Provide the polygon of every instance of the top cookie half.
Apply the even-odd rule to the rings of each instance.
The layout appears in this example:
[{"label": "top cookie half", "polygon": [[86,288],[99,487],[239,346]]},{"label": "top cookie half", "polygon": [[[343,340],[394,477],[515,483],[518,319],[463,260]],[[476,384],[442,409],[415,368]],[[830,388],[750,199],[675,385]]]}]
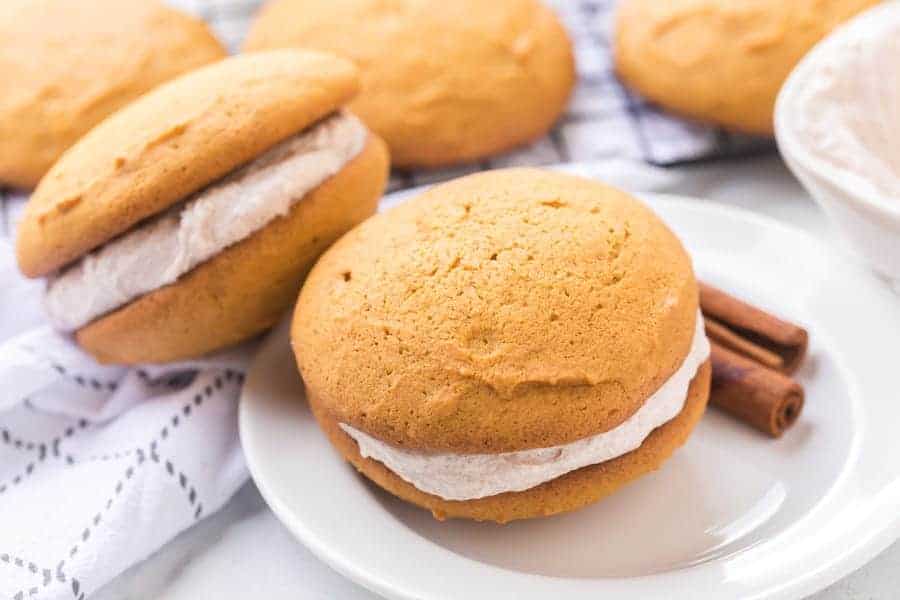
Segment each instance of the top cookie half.
[{"label": "top cookie half", "polygon": [[157,214],[342,106],[358,91],[357,69],[347,61],[325,54],[295,50],[282,50],[231,58],[185,75],[159,87],[99,124],[62,156],[43,179],[30,199],[18,232],[17,251],[21,271],[31,277],[47,275],[120,234],[147,217]]}]

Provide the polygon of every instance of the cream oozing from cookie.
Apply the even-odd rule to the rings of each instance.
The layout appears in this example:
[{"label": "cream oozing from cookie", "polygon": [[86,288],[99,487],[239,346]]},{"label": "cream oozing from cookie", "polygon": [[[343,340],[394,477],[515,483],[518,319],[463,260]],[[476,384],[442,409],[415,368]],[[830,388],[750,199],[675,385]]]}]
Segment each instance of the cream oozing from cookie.
[{"label": "cream oozing from cookie", "polygon": [[508,492],[524,491],[577,469],[607,461],[637,449],[653,430],[676,417],[684,408],[690,383],[700,367],[709,358],[710,346],[705,334],[702,317],[698,314],[691,348],[680,367],[630,418],[611,430],[570,443],[551,447],[493,454],[422,453],[399,448],[381,441],[344,423],[339,427],[357,442],[361,455],[379,461],[396,474],[420,490],[448,500],[470,500]]},{"label": "cream oozing from cookie", "polygon": [[77,329],[147,293],[169,284],[230,246],[248,237],[278,217],[286,215],[293,205],[313,189],[338,172],[363,150],[368,134],[366,127],[353,115],[340,111],[275,146],[257,158],[162,214],[154,217],[83,257],[50,279],[45,294],[45,303],[50,319],[57,328],[69,331]]}]

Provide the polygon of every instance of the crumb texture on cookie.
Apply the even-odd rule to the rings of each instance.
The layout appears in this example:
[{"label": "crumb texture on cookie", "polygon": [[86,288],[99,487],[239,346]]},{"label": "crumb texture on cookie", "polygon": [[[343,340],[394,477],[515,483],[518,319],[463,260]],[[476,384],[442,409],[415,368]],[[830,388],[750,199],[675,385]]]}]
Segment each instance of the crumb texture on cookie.
[{"label": "crumb texture on cookie", "polygon": [[334,418],[383,441],[410,449],[468,453],[512,451],[563,444],[614,428],[634,413],[680,366],[692,343],[699,296],[689,257],[674,234],[647,207],[622,192],[590,180],[534,169],[512,169],[475,174],[440,186],[362,224],[338,241],[319,261],[303,289],[295,313],[292,336],[297,362],[309,391]]},{"label": "crumb texture on cookie", "polygon": [[351,59],[360,67],[363,91],[349,107],[389,144],[395,166],[434,166],[471,161],[529,142],[543,135],[562,112],[574,84],[575,73],[571,42],[555,14],[537,0],[392,0],[388,2],[373,0],[274,0],[265,5],[247,37],[245,51],[295,46],[332,52]]},{"label": "crumb texture on cookie", "polygon": [[758,134],[772,134],[775,99],[782,84],[795,65],[811,47],[835,27],[863,9],[876,4],[879,0],[759,0],[736,2],[729,0],[623,0],[618,7],[614,46],[617,71],[626,83],[648,98],[667,108],[690,117],[719,124],[735,130]]},{"label": "crumb texture on cookie", "polygon": [[155,89],[102,122],[74,145],[48,172],[30,199],[16,239],[20,269],[28,276],[44,276],[122,233],[145,218],[158,213],[260,155],[264,151],[342,106],[358,91],[357,71],[350,62],[330,55],[297,50],[282,50],[229,58],[186,74]]},{"label": "crumb texture on cookie", "polygon": [[0,182],[26,188],[33,187],[61,154],[79,138],[108,115],[160,84],[176,76],[224,57],[225,50],[203,22],[155,0],[3,0],[0,4],[0,68],[3,90],[0,94]]},{"label": "crumb texture on cookie", "polygon": [[134,364],[168,362],[198,356],[252,337],[274,325],[295,300],[304,277],[316,259],[334,240],[373,213],[387,181],[389,162],[385,143],[371,134],[364,149],[340,171],[293,204],[287,215],[276,219],[249,237],[223,251],[178,279],[175,283],[153,291],[78,330],[75,339],[85,350],[104,363]]}]

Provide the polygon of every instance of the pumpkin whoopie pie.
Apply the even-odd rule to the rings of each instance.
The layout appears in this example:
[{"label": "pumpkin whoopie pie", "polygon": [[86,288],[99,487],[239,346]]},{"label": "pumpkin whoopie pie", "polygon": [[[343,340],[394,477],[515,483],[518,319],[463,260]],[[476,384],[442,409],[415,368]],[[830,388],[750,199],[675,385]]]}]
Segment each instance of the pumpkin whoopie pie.
[{"label": "pumpkin whoopie pie", "polygon": [[18,232],[17,251],[20,268],[29,277],[48,276],[45,302],[51,321],[101,361],[120,363],[164,362],[193,357],[242,341],[271,326],[296,298],[302,279],[320,253],[339,236],[373,213],[387,178],[388,159],[385,147],[358,119],[342,108],[357,93],[358,77],[353,63],[325,54],[292,49],[229,58],[166,83],[102,122],[75,145],[50,170],[31,197]]},{"label": "pumpkin whoopie pie", "polygon": [[158,85],[179,75],[225,57],[225,49],[202,21],[170,7],[159,0],[1,0],[0,5],[0,78],[3,90],[0,94],[0,183],[32,189],[62,153],[95,125],[114,112]]},{"label": "pumpkin whoopie pie", "polygon": [[457,517],[504,522],[574,510],[609,494],[635,478],[659,467],[687,438],[704,411],[710,386],[709,347],[698,311],[698,288],[690,259],[678,239],[650,209],[624,193],[591,180],[541,170],[513,169],[476,174],[441,185],[352,229],[321,257],[301,290],[292,325],[292,343],[313,412],[334,445],[358,470],[389,492],[432,511],[437,518]]},{"label": "pumpkin whoopie pie", "polygon": [[534,140],[545,134],[563,111],[576,80],[572,46],[568,34],[554,13],[538,0],[396,0],[388,2],[365,0],[272,0],[265,5],[252,26],[244,46],[245,52],[292,46],[330,52],[353,60],[361,70],[362,92],[349,107],[389,144],[393,165],[401,167],[430,167],[475,161]]}]

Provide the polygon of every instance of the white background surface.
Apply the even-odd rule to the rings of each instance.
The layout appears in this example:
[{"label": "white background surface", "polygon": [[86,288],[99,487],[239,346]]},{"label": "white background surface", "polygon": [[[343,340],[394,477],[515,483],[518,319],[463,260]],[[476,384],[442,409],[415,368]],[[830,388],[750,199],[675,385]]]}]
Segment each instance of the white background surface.
[{"label": "white background surface", "polygon": [[[149,560],[126,573],[97,596],[103,600],[141,598],[193,599],[246,597],[332,599],[375,598],[372,594],[347,581],[320,562],[295,541],[266,508],[253,485],[249,483],[221,512],[175,540]],[[642,170],[643,181],[649,175],[656,189],[705,197],[772,216],[826,239],[835,240],[828,223],[806,194],[796,183],[776,157],[648,173]],[[900,579],[900,544],[896,544],[867,566],[815,596],[816,600],[895,599]],[[610,179],[623,186],[640,167],[620,163],[610,166]]]}]

